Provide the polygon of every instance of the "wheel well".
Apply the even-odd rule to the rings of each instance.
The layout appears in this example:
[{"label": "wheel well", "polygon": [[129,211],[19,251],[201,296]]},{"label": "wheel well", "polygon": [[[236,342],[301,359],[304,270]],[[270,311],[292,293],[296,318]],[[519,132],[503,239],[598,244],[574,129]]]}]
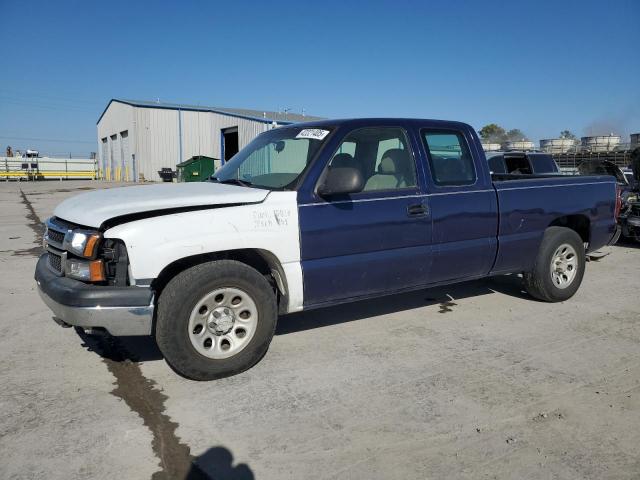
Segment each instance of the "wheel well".
[{"label": "wheel well", "polygon": [[584,215],[569,215],[560,217],[554,220],[549,226],[556,226],[570,228],[579,234],[584,243],[588,243],[590,235],[590,220]]},{"label": "wheel well", "polygon": [[[277,296],[278,303],[282,303],[282,307],[286,307],[287,290],[286,279],[284,272],[280,263],[275,255],[268,251],[255,249],[239,249],[210,253],[200,254],[187,257],[177,260],[164,267],[156,279],[154,279],[151,285],[158,297],[164,288],[171,279],[181,272],[196,265],[207,262],[219,260],[234,260],[245,264],[255,269],[267,277],[278,295]],[[281,302],[281,298],[285,298],[285,302]]]}]

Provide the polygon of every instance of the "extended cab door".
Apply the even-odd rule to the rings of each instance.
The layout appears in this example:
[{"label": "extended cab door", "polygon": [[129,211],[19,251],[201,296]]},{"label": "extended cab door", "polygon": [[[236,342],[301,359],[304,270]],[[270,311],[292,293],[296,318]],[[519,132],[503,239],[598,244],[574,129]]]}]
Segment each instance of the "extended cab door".
[{"label": "extended cab door", "polygon": [[[417,153],[408,132],[400,126],[389,126],[356,128],[348,132],[331,152],[324,168],[341,167],[358,168],[365,179],[364,191],[346,197],[322,198],[312,192],[300,198],[299,215],[302,270],[304,279],[304,307],[347,299],[400,290],[425,283],[431,259],[431,221],[429,213],[429,199],[424,194],[424,173],[416,161]],[[322,177],[321,173],[313,182]]]},{"label": "extended cab door", "polygon": [[484,154],[476,148],[479,142],[471,129],[461,124],[460,129],[431,128],[427,125],[419,129],[420,145],[427,159],[427,181],[433,227],[433,245],[434,257],[429,275],[430,283],[487,275],[493,265],[497,249],[498,216],[496,194],[493,188]]}]

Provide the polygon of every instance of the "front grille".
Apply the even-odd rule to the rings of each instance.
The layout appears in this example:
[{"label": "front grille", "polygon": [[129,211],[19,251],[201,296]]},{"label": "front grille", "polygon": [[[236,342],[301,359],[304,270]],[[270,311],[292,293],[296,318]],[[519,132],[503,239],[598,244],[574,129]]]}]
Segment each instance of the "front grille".
[{"label": "front grille", "polygon": [[49,228],[47,232],[47,235],[49,240],[58,244],[62,244],[65,236],[65,233],[54,230],[50,228]]},{"label": "front grille", "polygon": [[52,245],[58,249],[62,249],[64,245],[64,240],[67,232],[75,227],[68,222],[67,222],[56,217],[51,217],[47,222],[47,228],[46,239],[47,243]]},{"label": "front grille", "polygon": [[48,261],[49,265],[54,271],[58,273],[62,273],[62,260],[61,256],[49,251],[48,254]]}]

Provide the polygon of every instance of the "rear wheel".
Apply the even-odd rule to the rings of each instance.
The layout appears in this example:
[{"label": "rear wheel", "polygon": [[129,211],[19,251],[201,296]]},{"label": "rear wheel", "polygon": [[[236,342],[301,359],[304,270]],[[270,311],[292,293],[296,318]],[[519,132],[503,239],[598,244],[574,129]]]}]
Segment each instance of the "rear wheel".
[{"label": "rear wheel", "polygon": [[538,299],[549,302],[557,302],[567,300],[573,296],[581,284],[585,269],[585,255],[583,241],[575,231],[562,227],[549,227],[545,232],[532,271],[524,274],[524,284],[528,293]]},{"label": "rear wheel", "polygon": [[274,333],[277,319],[277,311],[274,291],[264,276],[251,267],[237,261],[221,260],[198,265],[180,273],[169,282],[159,298],[156,331],[156,339],[159,347],[171,367],[183,376],[197,380],[211,380],[240,373],[257,363],[266,352]]}]

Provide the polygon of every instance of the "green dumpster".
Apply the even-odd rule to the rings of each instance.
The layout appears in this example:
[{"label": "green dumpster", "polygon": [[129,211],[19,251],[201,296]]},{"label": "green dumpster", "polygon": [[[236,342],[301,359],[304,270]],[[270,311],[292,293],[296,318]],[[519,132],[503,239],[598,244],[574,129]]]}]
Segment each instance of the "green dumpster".
[{"label": "green dumpster", "polygon": [[205,181],[212,175],[219,164],[219,160],[205,156],[195,156],[177,165],[177,172],[178,182],[194,182]]}]

